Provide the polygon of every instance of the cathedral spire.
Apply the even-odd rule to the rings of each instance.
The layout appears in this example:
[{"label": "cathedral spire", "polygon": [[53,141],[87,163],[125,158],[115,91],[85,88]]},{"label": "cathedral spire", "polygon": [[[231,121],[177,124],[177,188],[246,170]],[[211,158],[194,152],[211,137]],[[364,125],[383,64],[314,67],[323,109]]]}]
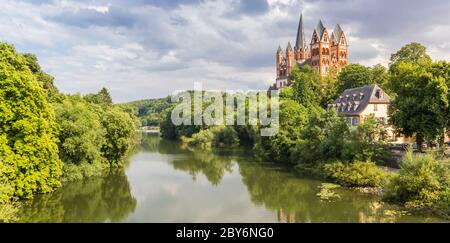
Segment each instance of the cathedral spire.
[{"label": "cathedral spire", "polygon": [[319,39],[321,39],[324,32],[325,27],[324,26],[321,19],[320,21],[319,19],[319,22],[316,28],[317,33],[319,37]]},{"label": "cathedral spire", "polygon": [[289,52],[287,51],[291,51],[291,53],[293,49],[292,48],[290,41],[289,40],[286,51]]},{"label": "cathedral spire", "polygon": [[304,31],[302,16],[302,14],[301,13],[300,17],[298,29],[296,43],[295,48],[298,50],[300,50],[306,47],[306,41]]}]

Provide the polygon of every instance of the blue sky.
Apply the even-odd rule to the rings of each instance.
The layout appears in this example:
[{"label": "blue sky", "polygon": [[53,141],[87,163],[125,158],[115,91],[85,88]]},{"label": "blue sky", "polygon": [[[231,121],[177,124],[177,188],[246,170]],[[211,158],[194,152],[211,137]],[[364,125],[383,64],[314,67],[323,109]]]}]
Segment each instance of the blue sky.
[{"label": "blue sky", "polygon": [[20,52],[36,53],[44,70],[56,77],[56,85],[65,93],[82,93],[95,92],[106,86],[111,92],[116,103],[139,99],[165,96],[176,90],[193,88],[194,82],[203,82],[203,87],[211,89],[265,89],[274,81],[274,55],[279,44],[284,48],[289,40],[294,43],[300,11],[303,13],[307,39],[320,18],[330,30],[337,23],[341,24],[349,39],[350,61],[366,65],[387,64],[390,54],[405,44],[414,41],[420,42],[427,46],[432,59],[450,59],[450,0],[413,1],[401,0],[228,0],[219,1],[209,0],[117,0],[113,1],[99,0],[70,1],[66,0],[3,0],[0,10],[0,40],[14,44]]}]

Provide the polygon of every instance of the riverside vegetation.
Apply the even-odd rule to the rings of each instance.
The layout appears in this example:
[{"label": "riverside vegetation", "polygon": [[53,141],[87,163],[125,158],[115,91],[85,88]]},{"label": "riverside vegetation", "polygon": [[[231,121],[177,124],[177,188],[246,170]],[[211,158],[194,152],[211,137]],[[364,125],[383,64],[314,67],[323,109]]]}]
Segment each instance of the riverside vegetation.
[{"label": "riverside vegetation", "polygon": [[67,95],[60,93],[53,83],[54,78],[42,70],[35,55],[18,53],[13,46],[6,43],[0,43],[0,221],[14,221],[18,203],[23,199],[31,199],[35,194],[48,193],[53,191],[65,182],[79,180],[87,177],[100,175],[106,170],[123,166],[124,159],[136,140],[135,132],[139,123],[136,117],[118,106],[113,105],[111,97],[106,89],[102,89],[99,93],[84,96],[78,95]]},{"label": "riverside vegetation", "polygon": [[[408,44],[392,56],[389,70],[380,65],[369,68],[358,64],[349,64],[339,75],[332,71],[324,78],[309,66],[296,67],[292,74],[293,86],[282,90],[281,94],[279,134],[272,137],[259,137],[261,126],[173,126],[170,114],[176,104],[171,104],[167,98],[118,105],[114,105],[106,88],[97,93],[83,96],[60,94],[53,84],[53,77],[42,71],[34,55],[17,53],[11,45],[1,43],[0,49],[0,221],[14,221],[17,210],[17,202],[21,199],[32,198],[34,194],[51,192],[63,183],[101,174],[105,170],[122,167],[125,156],[133,146],[136,131],[139,121],[134,117],[139,115],[141,125],[148,126],[160,125],[162,138],[182,140],[184,144],[192,149],[210,149],[248,146],[262,160],[269,160],[291,166],[301,172],[323,177],[341,185],[351,187],[378,187],[384,190],[383,196],[386,200],[404,205],[408,208],[432,213],[445,217],[450,217],[449,166],[442,153],[419,155],[413,155],[411,151],[404,157],[398,173],[390,173],[381,168],[391,157],[389,146],[385,136],[385,128],[372,117],[368,118],[356,128],[350,128],[340,119],[335,111],[328,111],[324,108],[344,89],[375,83],[387,91],[393,99],[390,111],[390,123],[406,135],[416,135],[418,144],[425,141],[443,146],[442,138],[445,131],[449,131],[450,68],[448,62],[442,61],[433,63],[422,45],[415,43]],[[331,189],[325,186],[321,195],[331,199]]]},{"label": "riverside vegetation", "polygon": [[[450,63],[445,61],[433,62],[422,45],[417,43],[410,43],[392,55],[389,70],[380,65],[369,68],[358,64],[350,64],[339,74],[333,71],[323,78],[309,65],[298,66],[292,71],[290,79],[295,81],[293,86],[283,89],[280,94],[280,127],[277,135],[270,137],[258,136],[261,126],[241,126],[213,127],[201,125],[175,126],[171,123],[171,114],[174,104],[160,113],[160,125],[162,137],[170,139],[179,139],[192,148],[211,149],[241,145],[251,147],[257,156],[263,159],[291,165],[301,172],[322,177],[347,187],[372,187],[382,189],[385,200],[401,204],[412,210],[425,211],[445,217],[450,217],[449,196],[450,186],[449,167],[444,165],[444,132],[450,130],[450,91]],[[416,135],[419,151],[422,142],[426,141],[430,144],[437,144],[440,149],[428,155],[414,155],[409,151],[400,163],[400,171],[390,172],[383,168],[393,158],[386,134],[386,128],[373,117],[368,117],[355,128],[351,128],[341,119],[334,110],[326,111],[326,105],[332,102],[343,90],[374,83],[379,84],[393,99],[389,110],[390,122],[398,131],[409,136]],[[191,110],[191,116],[200,115]],[[208,107],[206,102],[202,107]]]}]

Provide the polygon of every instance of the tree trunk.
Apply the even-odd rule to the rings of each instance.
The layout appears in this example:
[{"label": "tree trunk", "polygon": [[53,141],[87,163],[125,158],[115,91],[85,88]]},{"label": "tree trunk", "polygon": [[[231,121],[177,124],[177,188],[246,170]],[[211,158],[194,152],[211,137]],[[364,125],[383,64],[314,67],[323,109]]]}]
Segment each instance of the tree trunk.
[{"label": "tree trunk", "polygon": [[439,148],[443,148],[444,147],[445,139],[445,129],[442,129],[441,134],[439,140]]},{"label": "tree trunk", "polygon": [[417,133],[416,137],[416,141],[417,147],[418,152],[422,153],[423,152],[422,147],[423,141],[424,143],[424,138],[422,134],[418,133]]}]

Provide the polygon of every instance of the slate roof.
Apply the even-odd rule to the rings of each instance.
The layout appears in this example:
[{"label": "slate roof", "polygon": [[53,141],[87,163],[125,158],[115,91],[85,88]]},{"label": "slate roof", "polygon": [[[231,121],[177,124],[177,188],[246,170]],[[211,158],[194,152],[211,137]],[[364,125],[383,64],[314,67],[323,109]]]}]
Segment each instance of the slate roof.
[{"label": "slate roof", "polygon": [[340,25],[338,23],[335,27],[333,32],[336,42],[339,42],[342,34],[343,32],[343,31]]},{"label": "slate roof", "polygon": [[316,31],[318,35],[319,39],[322,39],[325,28],[322,22],[322,20],[319,20],[319,22],[316,28]]},{"label": "slate roof", "polygon": [[289,51],[287,50],[292,51],[292,47],[290,41],[289,41],[287,47],[287,49],[285,50]]},{"label": "slate roof", "polygon": [[278,53],[282,52],[281,46],[279,46],[277,52],[280,52]]},{"label": "slate roof", "polygon": [[328,109],[335,108],[340,115],[350,116],[354,116],[359,115],[364,111],[369,104],[390,104],[390,98],[378,85],[374,84],[375,85],[371,85],[345,90],[332,104],[328,105]]},{"label": "slate roof", "polygon": [[302,48],[306,48],[306,42],[304,30],[303,25],[302,14],[301,14],[299,22],[298,30],[297,35],[296,43],[295,47],[297,50],[301,50]]}]

